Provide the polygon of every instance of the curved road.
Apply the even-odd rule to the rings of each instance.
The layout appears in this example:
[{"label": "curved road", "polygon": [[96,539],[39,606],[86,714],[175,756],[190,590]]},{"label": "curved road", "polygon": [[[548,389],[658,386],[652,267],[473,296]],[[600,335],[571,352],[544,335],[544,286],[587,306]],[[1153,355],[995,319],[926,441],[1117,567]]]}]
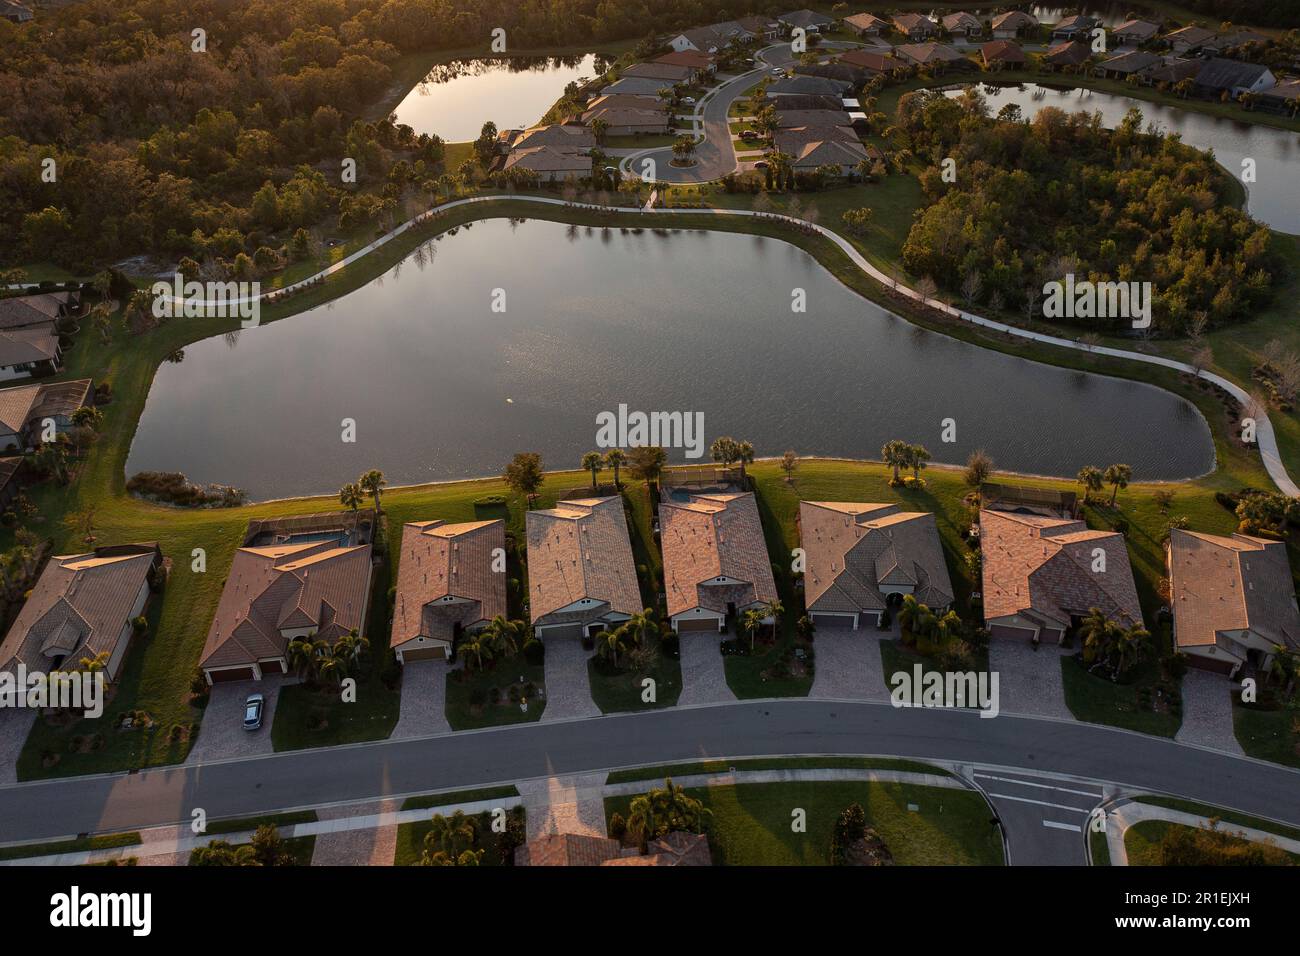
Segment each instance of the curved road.
[{"label": "curved road", "polygon": [[1300,771],[1105,726],[1010,715],[985,720],[972,711],[897,709],[885,703],[788,699],[669,709],[645,713],[555,721],[156,769],[138,773],[59,779],[0,787],[0,841],[47,839],[72,834],[188,822],[191,810],[201,806],[212,819],[453,788],[468,788],[532,778],[717,756],[736,757],[791,754],[848,754],[883,755],[1060,774],[1182,796],[1300,826]]}]

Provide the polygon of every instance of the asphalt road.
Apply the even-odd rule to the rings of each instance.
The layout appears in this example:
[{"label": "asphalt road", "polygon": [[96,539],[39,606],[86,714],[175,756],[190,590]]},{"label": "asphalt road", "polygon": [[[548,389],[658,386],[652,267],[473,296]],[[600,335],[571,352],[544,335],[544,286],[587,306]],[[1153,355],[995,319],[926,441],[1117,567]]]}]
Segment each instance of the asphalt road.
[{"label": "asphalt road", "polygon": [[542,776],[715,757],[803,754],[886,755],[1055,773],[1166,792],[1300,825],[1300,771],[1095,725],[1007,715],[984,720],[972,712],[894,708],[886,704],[798,699],[677,708],[646,713],[531,724],[152,770],[126,775],[70,778],[0,787],[0,842],[183,822],[199,806],[213,819],[385,796],[510,782]]},{"label": "asphalt road", "polygon": [[1086,865],[1088,861],[1085,846],[1086,835],[1092,812],[1105,798],[1103,787],[1096,782],[1064,779],[1049,775],[999,769],[980,769],[971,774],[972,781],[981,788],[997,813],[1007,837],[1008,863],[1012,865]]}]

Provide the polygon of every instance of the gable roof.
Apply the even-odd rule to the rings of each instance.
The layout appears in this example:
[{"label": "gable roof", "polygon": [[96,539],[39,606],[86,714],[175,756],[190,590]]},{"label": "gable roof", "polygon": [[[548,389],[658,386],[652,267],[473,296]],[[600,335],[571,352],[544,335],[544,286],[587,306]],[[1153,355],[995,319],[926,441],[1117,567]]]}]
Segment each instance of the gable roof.
[{"label": "gable roof", "polygon": [[779,22],[795,27],[801,27],[806,28],[814,26],[818,28],[832,24],[836,21],[828,16],[805,8],[782,14],[777,18]]},{"label": "gable roof", "polygon": [[560,172],[567,171],[590,172],[593,162],[588,154],[580,150],[549,146],[540,146],[532,148],[513,149],[507,158],[503,168],[508,170],[518,166],[536,172]]},{"label": "gable roof", "polygon": [[586,127],[573,124],[553,124],[526,129],[518,135],[510,144],[513,149],[533,148],[543,146],[554,146],[569,149],[590,149],[596,145],[594,134]]},{"label": "gable roof", "polygon": [[914,13],[904,13],[892,17],[893,25],[902,33],[909,34],[915,30],[923,28],[929,31],[937,30],[938,25],[931,17],[920,14]]},{"label": "gable roof", "polygon": [[1239,87],[1249,87],[1270,71],[1266,65],[1250,63],[1219,57],[1215,57],[1205,61],[1195,79],[1196,85],[1219,90],[1229,90]]},{"label": "gable roof", "polygon": [[674,51],[654,58],[651,62],[656,63],[684,66],[699,70],[707,69],[714,65],[714,58],[704,53],[693,51]]},{"label": "gable roof", "polygon": [[848,126],[850,121],[846,112],[842,110],[820,109],[784,109],[779,107],[776,111],[776,120],[779,128],[816,127],[827,127]]},{"label": "gable roof", "polygon": [[0,330],[0,367],[11,367],[21,364],[57,360],[59,353],[59,340],[52,323],[47,323],[43,325],[4,330]]},{"label": "gable roof", "polygon": [[51,557],[0,646],[0,669],[11,671],[21,661],[29,670],[50,671],[56,659],[66,658],[72,667],[83,657],[94,659],[100,653],[116,654],[121,640],[129,639],[129,622],[137,599],[159,554],[155,545],[143,544],[99,548],[87,553]]},{"label": "gable roof", "polygon": [[1113,28],[1112,33],[1116,35],[1127,35],[1136,37],[1142,40],[1147,40],[1153,37],[1158,33],[1160,28],[1158,24],[1139,19],[1131,19]]},{"label": "gable roof", "polygon": [[1091,31],[1097,26],[1099,21],[1092,17],[1082,14],[1078,14],[1065,17],[1053,26],[1053,32],[1064,31]]},{"label": "gable roof", "polygon": [[[420,636],[450,643],[457,624],[466,627],[507,614],[506,573],[493,570],[494,549],[505,549],[505,522],[498,520],[449,524],[439,519],[404,524],[399,558],[390,643],[393,648]],[[447,597],[460,599],[441,606],[433,603]]]},{"label": "gable roof", "polygon": [[695,67],[659,62],[643,62],[630,65],[622,70],[621,75],[625,77],[652,78],[675,83],[687,80],[695,74]]},{"label": "gable roof", "polygon": [[1172,529],[1169,544],[1169,574],[1176,643],[1180,647],[1213,645],[1220,632],[1251,630],[1273,643],[1300,650],[1300,615],[1285,543],[1236,533],[1224,536]]},{"label": "gable roof", "polygon": [[903,61],[894,56],[861,49],[853,49],[844,52],[838,57],[839,61],[877,73],[885,73],[907,67]]},{"label": "gable roof", "polygon": [[1037,18],[1026,12],[1017,10],[1013,10],[994,17],[990,24],[994,30],[1005,29],[1013,29],[1018,30],[1027,27],[1037,26],[1039,22]]},{"label": "gable roof", "polygon": [[1178,42],[1190,44],[1195,46],[1213,39],[1215,35],[1213,31],[1194,25],[1189,25],[1168,34],[1163,38],[1171,43]]},{"label": "gable roof", "polygon": [[941,22],[944,28],[949,32],[965,31],[970,29],[983,30],[983,23],[978,17],[968,12],[961,11],[943,16]]},{"label": "gable roof", "polygon": [[[1120,533],[1089,530],[1083,521],[987,510],[980,512],[984,614],[987,621],[1018,614],[1036,618],[1057,626],[1068,626],[1072,615],[1086,615],[1093,606],[1099,608],[1108,618],[1131,626],[1143,622],[1124,537]],[[1105,573],[1093,573],[1093,551],[1099,548],[1105,553]]]},{"label": "gable roof", "polygon": [[608,605],[609,610],[630,615],[640,612],[642,604],[621,497],[608,497],[559,501],[553,509],[526,512],[526,527],[531,620],[534,624],[576,602],[585,599]]},{"label": "gable roof", "polygon": [[936,42],[926,42],[915,44],[903,44],[896,47],[896,51],[899,55],[922,65],[939,62],[956,62],[964,59],[964,55],[960,52],[948,45]]},{"label": "gable roof", "polygon": [[0,298],[0,329],[11,329],[53,322],[59,318],[67,298],[66,294],[62,296],[50,293],[44,293],[35,295],[15,296]]},{"label": "gable roof", "polygon": [[91,379],[79,379],[47,384],[32,384],[0,389],[0,427],[15,434],[20,433],[36,420],[48,417],[67,418],[77,409],[88,403],[92,384]]},{"label": "gable roof", "polygon": [[318,638],[332,642],[353,630],[364,631],[364,614],[368,603],[371,565],[370,545],[341,546],[336,539],[237,549],[200,660],[204,668],[236,666],[285,656],[289,640],[280,631],[314,627]]},{"label": "gable roof", "polygon": [[1156,54],[1148,51],[1132,50],[1106,60],[1100,64],[1100,68],[1107,71],[1126,73],[1135,73],[1148,70],[1163,62],[1163,58]]},{"label": "gable roof", "polygon": [[[729,602],[740,608],[776,600],[777,593],[754,495],[750,492],[740,493],[692,495],[686,503],[663,502],[659,510],[667,606],[670,618],[700,606],[725,614]],[[705,583],[720,576],[730,579],[739,586],[722,592]]]},{"label": "gable roof", "polygon": [[1067,40],[1050,47],[1044,56],[1044,60],[1054,65],[1077,65],[1086,62],[1092,55],[1091,47],[1086,43],[1079,41]]},{"label": "gable roof", "polygon": [[843,22],[847,25],[858,30],[879,30],[889,27],[888,21],[868,12],[864,12],[844,17]]},{"label": "gable roof", "polygon": [[878,611],[886,607],[882,584],[907,585],[919,601],[935,608],[952,604],[954,593],[933,513],[903,512],[897,504],[882,503],[802,501],[800,505],[800,542],[808,559],[804,578],[806,606],[813,611]]},{"label": "gable roof", "polygon": [[769,85],[766,89],[767,96],[772,97],[784,94],[814,94],[837,95],[851,88],[852,84],[846,81],[819,76],[797,75],[779,80]]},{"label": "gable roof", "polygon": [[1026,57],[1020,46],[1013,41],[1004,39],[984,43],[981,47],[981,55],[986,62],[997,61],[1019,63],[1026,62]]}]

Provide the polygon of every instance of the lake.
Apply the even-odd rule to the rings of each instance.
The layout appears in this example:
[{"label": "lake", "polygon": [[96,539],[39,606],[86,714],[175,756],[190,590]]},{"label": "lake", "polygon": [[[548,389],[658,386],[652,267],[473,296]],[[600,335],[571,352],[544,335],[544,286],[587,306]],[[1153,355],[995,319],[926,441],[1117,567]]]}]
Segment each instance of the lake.
[{"label": "lake", "polygon": [[[157,371],[130,454],[126,472],[175,469],[198,481],[234,484],[256,499],[333,492],[367,468],[379,467],[394,485],[498,474],[516,451],[541,451],[549,468],[572,468],[596,443],[596,415],[625,403],[632,411],[703,412],[706,444],[724,434],[752,441],[758,453],[878,457],[881,445],[894,437],[925,444],[937,461],[960,463],[981,446],[1005,469],[1073,476],[1082,465],[1130,462],[1138,480],[1197,476],[1213,468],[1213,446],[1206,422],[1188,402],[1150,385],[1064,370],[991,351],[913,326],[845,288],[803,250],[776,239],[715,232],[600,229],[537,221],[486,220],[425,244],[386,275],[334,302],[272,324],[196,343]],[[956,421],[956,443],[941,442],[941,422]],[[356,421],[356,442],[341,441],[343,419]],[[796,289],[806,293],[807,313],[791,311]]]},{"label": "lake", "polygon": [[464,142],[477,138],[484,123],[491,120],[500,128],[525,128],[536,124],[561,96],[569,83],[580,78],[593,78],[606,68],[606,60],[596,53],[569,57],[509,57],[462,60],[436,66],[395,108],[397,122],[409,125],[418,133],[436,134],[448,142]]},{"label": "lake", "polygon": [[1295,171],[1300,160],[1300,133],[1249,124],[1112,94],[1081,89],[1060,89],[1032,83],[1007,86],[981,85],[993,114],[1009,102],[1018,104],[1027,118],[1049,105],[1068,111],[1100,112],[1105,126],[1115,128],[1130,108],[1140,108],[1146,123],[1154,123],[1168,133],[1178,133],[1185,144],[1211,151],[1230,174],[1241,177],[1244,157],[1256,160],[1256,182],[1244,184],[1249,193],[1248,208],[1252,216],[1275,229],[1290,233],[1300,233],[1300,194]]}]

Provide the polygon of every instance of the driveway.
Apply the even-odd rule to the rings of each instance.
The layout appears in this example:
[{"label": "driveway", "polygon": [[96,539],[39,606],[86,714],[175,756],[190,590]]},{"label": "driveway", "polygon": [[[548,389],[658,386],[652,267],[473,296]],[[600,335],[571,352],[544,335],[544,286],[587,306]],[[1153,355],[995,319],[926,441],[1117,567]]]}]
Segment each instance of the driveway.
[{"label": "driveway", "polygon": [[1238,685],[1217,674],[1191,668],[1182,679],[1183,719],[1176,737],[1177,742],[1197,744],[1237,755],[1244,753],[1235,737],[1233,726],[1231,694]]},{"label": "driveway", "polygon": [[546,706],[541,719],[543,722],[565,718],[597,716],[601,713],[591,697],[588,677],[587,662],[592,655],[583,649],[580,640],[574,637],[556,639],[545,644],[545,676]]},{"label": "driveway", "polygon": [[37,711],[24,708],[7,708],[0,710],[0,786],[17,782],[16,761],[21,752],[34,723]]},{"label": "driveway", "polygon": [[[271,730],[281,687],[286,683],[298,683],[298,678],[272,674],[261,681],[240,681],[213,685],[201,724],[198,739],[187,758],[186,763],[191,764],[236,757],[247,757],[273,753]],[[254,692],[261,692],[266,700],[262,726],[259,730],[250,732],[242,728],[244,705],[247,697]]]},{"label": "driveway", "polygon": [[1074,719],[1065,702],[1061,667],[1062,655],[1073,652],[1050,643],[1041,643],[1036,651],[1029,642],[994,638],[990,641],[989,656],[990,671],[999,674],[1000,711],[1006,713]]},{"label": "driveway", "polygon": [[704,633],[687,633],[679,637],[679,654],[683,685],[678,700],[678,705],[716,703],[734,701],[735,697],[726,681],[723,659],[719,648],[720,636]]},{"label": "driveway", "polygon": [[393,739],[445,732],[451,731],[445,712],[447,674],[450,669],[445,661],[437,660],[409,662],[403,666],[399,718],[391,735]]},{"label": "driveway", "polygon": [[525,808],[528,840],[561,833],[577,833],[603,837],[608,835],[604,809],[604,787],[607,773],[597,773],[557,776],[523,781],[518,784],[521,802]]},{"label": "driveway", "polygon": [[[392,866],[394,861],[398,828],[397,823],[373,827],[361,827],[317,834],[311,862],[311,866]],[[346,806],[322,807],[317,812],[318,819],[324,821],[400,811],[401,800],[385,800]]]},{"label": "driveway", "polygon": [[816,632],[813,647],[815,653],[814,666],[814,680],[810,696],[823,699],[852,699],[884,701],[890,699],[884,677],[880,646],[881,635],[891,636],[871,626],[855,631],[849,628],[819,627]]}]

